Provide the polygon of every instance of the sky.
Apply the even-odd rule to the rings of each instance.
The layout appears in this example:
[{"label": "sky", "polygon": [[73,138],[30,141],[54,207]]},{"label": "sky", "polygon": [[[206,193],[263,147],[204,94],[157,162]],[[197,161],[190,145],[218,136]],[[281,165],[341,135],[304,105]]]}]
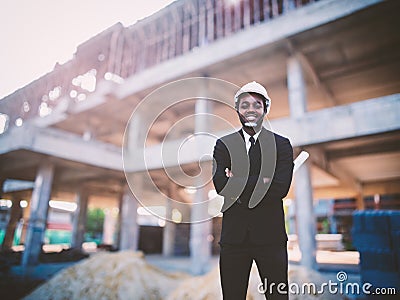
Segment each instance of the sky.
[{"label": "sky", "polygon": [[78,45],[84,42],[120,21],[124,26],[128,26],[168,5],[174,0],[51,0],[0,0],[0,99],[10,94],[52,70],[57,62],[61,64],[71,59]]}]

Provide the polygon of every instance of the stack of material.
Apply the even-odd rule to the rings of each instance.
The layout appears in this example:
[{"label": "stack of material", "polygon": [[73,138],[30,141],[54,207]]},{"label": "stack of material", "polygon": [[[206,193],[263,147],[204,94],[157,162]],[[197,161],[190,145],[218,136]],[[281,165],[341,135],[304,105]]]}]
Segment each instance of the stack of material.
[{"label": "stack of material", "polygon": [[372,284],[373,288],[381,287],[397,288],[397,292],[400,292],[400,211],[382,210],[364,210],[362,211],[357,211],[353,213],[353,223],[352,234],[353,244],[360,253],[360,262],[361,276],[363,283],[367,283]]},{"label": "stack of material", "polygon": [[43,300],[50,299],[131,299],[164,299],[188,276],[183,274],[175,273],[168,273],[158,269],[148,264],[144,259],[142,253],[138,253],[126,251],[115,253],[99,253],[82,262],[60,272],[50,280],[41,286],[24,299],[39,299]]}]

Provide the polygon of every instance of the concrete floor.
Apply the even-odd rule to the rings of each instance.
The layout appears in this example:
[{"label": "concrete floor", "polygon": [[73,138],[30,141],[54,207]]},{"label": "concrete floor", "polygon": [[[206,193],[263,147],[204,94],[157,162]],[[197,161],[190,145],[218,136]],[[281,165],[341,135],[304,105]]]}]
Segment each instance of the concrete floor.
[{"label": "concrete floor", "polygon": [[[325,251],[319,250],[317,253],[318,270],[322,272],[337,272],[341,270],[354,274],[359,274],[359,253],[356,251]],[[28,277],[36,279],[46,280],[59,271],[76,263],[77,262],[67,262],[65,263],[50,263],[42,264],[24,269],[20,266],[13,266],[10,271],[11,274],[20,277]],[[158,254],[152,254],[144,256],[147,262],[163,270],[173,272],[183,272],[190,273],[191,264],[190,257],[184,256],[179,256],[166,258]],[[298,250],[290,249],[288,250],[289,264],[298,265],[301,255]],[[218,264],[219,256],[212,256],[209,267],[210,270]]]},{"label": "concrete floor", "polygon": [[[0,274],[1,281],[4,286],[0,292],[0,299],[19,299],[30,292],[40,284],[48,280],[58,272],[80,262],[67,262],[65,263],[51,263],[41,264],[31,267],[25,269],[20,266],[13,266],[7,274]],[[345,271],[349,276],[350,282],[360,282],[359,265],[359,253],[355,251],[317,251],[318,272],[325,276],[334,278],[339,271]],[[148,263],[163,270],[170,272],[183,272],[190,273],[191,262],[189,257],[174,257],[166,258],[158,254],[153,255],[146,255],[145,258]],[[300,254],[298,250],[289,249],[289,268],[294,268],[299,264]],[[209,271],[218,265],[219,256],[213,256],[210,262]],[[4,287],[16,287],[11,290]]]}]

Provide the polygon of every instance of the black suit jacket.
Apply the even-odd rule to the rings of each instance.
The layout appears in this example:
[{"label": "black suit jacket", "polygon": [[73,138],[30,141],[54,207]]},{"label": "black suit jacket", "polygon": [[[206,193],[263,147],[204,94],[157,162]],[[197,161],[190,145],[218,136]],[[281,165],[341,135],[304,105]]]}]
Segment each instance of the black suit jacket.
[{"label": "black suit jacket", "polygon": [[[242,130],[218,139],[214,148],[213,175],[213,180],[217,193],[224,196],[223,214],[221,238],[220,243],[225,244],[239,244],[243,242],[247,234],[251,244],[268,245],[286,244],[287,238],[285,227],[282,198],[287,195],[292,180],[293,164],[293,149],[288,139],[270,131],[263,127],[255,145],[255,151],[251,158],[247,154]],[[227,178],[225,172],[226,167],[232,171],[233,177]],[[271,178],[268,183],[263,183],[263,177]]]}]

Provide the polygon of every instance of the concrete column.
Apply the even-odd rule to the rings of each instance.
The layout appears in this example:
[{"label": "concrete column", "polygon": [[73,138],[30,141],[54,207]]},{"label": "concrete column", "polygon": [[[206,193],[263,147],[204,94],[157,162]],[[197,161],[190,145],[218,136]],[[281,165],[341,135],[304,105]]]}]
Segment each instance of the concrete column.
[{"label": "concrete column", "polygon": [[[163,231],[163,256],[167,257],[172,256],[174,255],[175,235],[176,224],[172,221],[172,214],[173,206],[171,201],[166,201],[166,222]],[[171,189],[176,189],[176,187],[175,186],[171,186],[170,191],[170,195],[168,196],[172,199],[176,199],[174,196],[174,191],[171,191]]]},{"label": "concrete column", "polygon": [[2,197],[3,193],[3,187],[5,180],[5,178],[1,177],[0,178],[0,199]]},{"label": "concrete column", "polygon": [[127,185],[124,189],[124,193],[122,197],[122,201],[120,213],[121,218],[120,225],[121,223],[120,234],[120,250],[132,250],[136,251],[138,249],[139,227],[137,223],[137,213],[138,203]]},{"label": "concrete column", "polygon": [[[23,215],[22,226],[20,238],[19,244],[25,244],[27,233],[28,224],[31,208],[31,201],[28,201],[28,205],[27,207],[23,209]],[[33,189],[25,196],[23,197],[26,199],[32,199]]]},{"label": "concrete column", "polygon": [[107,208],[105,211],[105,217],[103,227],[103,238],[102,240],[103,244],[108,245],[113,245],[114,243],[114,237],[117,221],[117,216],[114,208]]},{"label": "concrete column", "polygon": [[[201,222],[191,223],[190,240],[190,250],[192,269],[192,273],[196,275],[203,274],[209,270],[209,265],[211,256],[212,246],[210,238],[209,238],[212,234],[212,224],[211,220]],[[210,124],[207,122],[207,118],[200,114],[211,113],[211,104],[205,99],[198,99],[196,103],[195,112],[196,112],[195,121],[195,133],[208,132]],[[191,220],[195,221],[198,220],[205,220],[209,219],[208,211],[206,205],[193,205],[191,212]],[[201,203],[208,200],[208,194],[206,188],[200,188],[202,189],[197,189],[193,203]],[[205,183],[205,178],[199,178],[195,186],[200,186]]]},{"label": "concrete column", "polygon": [[[205,273],[209,270],[209,266],[211,255],[211,242],[210,237],[212,233],[212,224],[211,220],[195,223],[191,223],[190,238],[190,251],[192,270],[193,275],[200,275]],[[191,217],[194,221],[202,218],[205,219],[209,218],[208,212],[206,207],[207,206],[203,205],[194,207],[191,212]],[[196,191],[194,203],[198,203],[206,201],[208,197],[207,193],[204,188]]]},{"label": "concrete column", "polygon": [[299,60],[296,56],[291,56],[293,57],[288,58],[287,65],[287,74],[288,94],[289,106],[290,110],[290,114],[292,118],[301,118],[305,113],[307,109],[306,88],[302,69],[301,64]]},{"label": "concrete column", "polygon": [[306,161],[298,170],[295,176],[296,215],[297,217],[297,233],[300,251],[301,251],[301,264],[309,268],[316,269],[316,242],[315,238],[316,232],[316,223],[314,214],[312,188],[311,183],[309,162]]},{"label": "concrete column", "polygon": [[88,200],[89,196],[87,192],[82,188],[81,188],[76,195],[76,199],[77,209],[74,214],[73,225],[72,237],[71,246],[73,248],[77,248],[81,249],[84,241],[84,234],[86,229],[87,215]]},{"label": "concrete column", "polygon": [[27,230],[25,242],[25,248],[22,259],[22,266],[38,264],[39,254],[41,253],[43,240],[47,222],[48,210],[54,171],[54,167],[52,163],[48,161],[45,161],[40,164],[35,181],[31,200],[30,213],[30,217]]},{"label": "concrete column", "polygon": [[121,244],[121,232],[122,222],[121,218],[123,202],[124,191],[124,187],[122,187],[121,191],[118,196],[118,217],[116,225],[116,229],[117,233],[115,244],[118,250]]},{"label": "concrete column", "polygon": [[356,187],[357,192],[356,199],[356,206],[358,210],[364,210],[365,208],[365,206],[363,194],[363,187],[361,183],[358,183]]},{"label": "concrete column", "polygon": [[2,250],[10,250],[13,245],[15,231],[19,221],[22,215],[22,209],[20,205],[20,200],[18,199],[20,198],[13,194],[12,199],[12,204],[9,221],[8,222],[7,227],[2,246]]},{"label": "concrete column", "polygon": [[143,120],[144,116],[139,116],[135,115],[135,118],[131,119],[128,125],[126,136],[126,142],[125,146],[127,149],[127,151],[134,151],[138,148],[142,148],[144,145],[139,143],[139,141],[143,138],[143,134],[144,134],[142,130],[140,130]]},{"label": "concrete column", "polygon": [[[301,264],[309,268],[316,268],[316,243],[315,239],[316,229],[316,225],[313,206],[313,194],[310,173],[310,163],[306,161],[298,170],[295,176],[295,200],[297,228],[298,241],[302,256],[301,260]],[[287,67],[287,75],[289,103],[291,116],[292,118],[299,119],[305,115],[307,107],[306,85],[304,79],[301,65],[299,59],[295,56],[288,58]]]}]

